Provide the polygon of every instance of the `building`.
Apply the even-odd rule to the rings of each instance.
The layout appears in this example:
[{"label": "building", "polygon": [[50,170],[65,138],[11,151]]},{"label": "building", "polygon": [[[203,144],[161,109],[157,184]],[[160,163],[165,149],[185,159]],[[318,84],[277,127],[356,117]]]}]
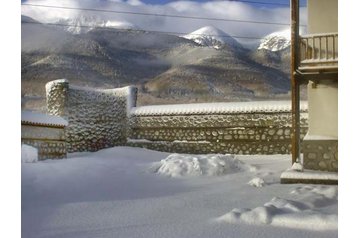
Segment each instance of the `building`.
[{"label": "building", "polygon": [[[303,165],[303,173],[298,176],[302,177],[289,176],[284,173],[281,177],[281,182],[296,182],[337,183],[338,161],[338,0],[307,0],[307,9],[308,23],[305,35],[300,35],[299,30],[300,26],[299,13],[299,0],[291,0],[291,53],[292,57],[291,68],[292,98],[293,131],[292,144],[292,163],[298,162]],[[303,84],[307,85],[308,103],[308,132],[302,141],[299,137],[300,131],[299,119],[300,121],[300,87],[298,87]],[[321,177],[304,176],[315,171],[326,171],[325,176]],[[299,158],[302,152],[304,158]]]},{"label": "building", "polygon": [[35,112],[25,111],[21,111],[21,143],[33,146],[33,147],[37,148],[39,160],[50,159],[59,159],[67,157],[67,149],[65,129],[68,124],[67,121],[60,117],[56,116],[48,115]]}]

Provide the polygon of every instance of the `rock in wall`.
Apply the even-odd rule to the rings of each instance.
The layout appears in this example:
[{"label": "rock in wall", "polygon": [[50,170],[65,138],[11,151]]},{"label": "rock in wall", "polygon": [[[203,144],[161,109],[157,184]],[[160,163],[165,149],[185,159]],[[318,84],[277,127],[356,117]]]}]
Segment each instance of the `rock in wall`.
[{"label": "rock in wall", "polygon": [[302,144],[303,164],[305,169],[318,170],[325,171],[338,172],[338,140],[313,140],[305,139]]}]

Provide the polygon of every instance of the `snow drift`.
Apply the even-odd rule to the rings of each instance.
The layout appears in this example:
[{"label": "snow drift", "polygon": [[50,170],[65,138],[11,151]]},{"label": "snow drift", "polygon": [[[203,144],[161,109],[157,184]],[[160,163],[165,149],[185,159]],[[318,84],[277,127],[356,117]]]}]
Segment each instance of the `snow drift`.
[{"label": "snow drift", "polygon": [[[332,218],[325,226],[334,225],[338,211],[337,196],[337,186],[303,186],[299,184],[279,184],[279,176],[291,163],[291,157],[287,155],[247,155],[235,156],[247,165],[255,166],[256,172],[240,172],[226,176],[200,177],[191,177],[184,179],[175,179],[144,172],[154,162],[166,159],[170,154],[141,148],[125,147],[115,147],[93,152],[69,153],[67,160],[50,160],[21,164],[21,229],[25,238],[49,237],[84,238],[114,238],[121,237],[170,238],[196,237],[200,238],[237,237],[246,237],[265,238],[269,237],[296,238],[308,237],[321,238],[338,238],[338,229],[316,230],[317,223]],[[256,215],[265,215],[275,223],[280,215],[292,224],[300,221],[293,216],[308,217],[311,209],[313,222],[305,230],[283,226],[270,226],[257,222],[253,225],[238,220],[239,212],[248,212],[248,209],[237,210],[233,219],[234,224],[227,225],[227,221],[215,222],[218,217],[238,206],[245,208],[264,207],[254,211]],[[254,177],[259,177],[265,179],[265,186],[258,189],[246,184]],[[277,201],[273,201],[277,214],[265,207],[265,203],[274,197],[285,199],[280,207]],[[308,219],[302,220],[305,225]],[[286,200],[288,206],[283,206]],[[272,182],[269,178],[276,178]]]},{"label": "snow drift", "polygon": [[262,178],[256,177],[254,178],[248,182],[248,184],[254,187],[263,187],[265,184],[265,182]]},{"label": "snow drift", "polygon": [[263,224],[292,228],[318,230],[334,230],[338,228],[338,217],[336,213],[324,213],[314,210],[337,202],[338,198],[338,192],[337,187],[330,187],[320,186],[316,187],[312,186],[305,186],[296,189],[291,192],[291,194],[296,195],[296,200],[277,197],[272,198],[272,200],[261,206],[251,209],[234,209],[230,212],[218,218],[217,221],[231,223],[239,223],[241,222],[254,225]]},{"label": "snow drift", "polygon": [[21,162],[24,163],[33,163],[38,161],[38,152],[37,148],[35,148],[31,146],[24,144],[22,144],[21,147]]},{"label": "snow drift", "polygon": [[155,173],[171,177],[202,176],[217,176],[229,174],[238,172],[243,171],[254,171],[255,167],[246,164],[239,160],[236,156],[232,155],[224,155],[216,154],[200,155],[178,154],[171,154],[166,158],[158,162],[152,164],[151,169]]}]

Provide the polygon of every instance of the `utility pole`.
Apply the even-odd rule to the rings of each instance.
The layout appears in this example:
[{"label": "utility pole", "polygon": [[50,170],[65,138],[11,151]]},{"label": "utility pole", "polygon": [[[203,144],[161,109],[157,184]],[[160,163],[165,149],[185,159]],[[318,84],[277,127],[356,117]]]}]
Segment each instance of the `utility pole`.
[{"label": "utility pole", "polygon": [[299,160],[300,156],[300,87],[300,83],[298,82],[299,78],[296,72],[299,64],[299,0],[291,0],[290,5],[291,3],[291,92],[292,114],[292,132],[291,136],[292,142],[291,141],[292,149],[292,164]]}]

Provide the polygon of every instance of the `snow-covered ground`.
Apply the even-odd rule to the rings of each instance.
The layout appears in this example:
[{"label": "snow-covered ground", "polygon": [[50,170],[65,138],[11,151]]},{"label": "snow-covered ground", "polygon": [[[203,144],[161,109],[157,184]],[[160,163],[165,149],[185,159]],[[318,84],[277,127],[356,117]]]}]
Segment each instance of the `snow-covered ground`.
[{"label": "snow-covered ground", "polygon": [[90,153],[78,153],[70,154],[68,159],[40,161],[36,163],[22,163],[22,238],[61,237],[71,238],[142,237],[168,238],[173,237],[240,237],[251,238],[268,237],[283,238],[308,237],[321,238],[337,237],[337,186],[291,184],[285,185],[279,183],[280,173],[290,166],[290,157],[285,155],[260,156],[202,155],[186,155],[162,153],[139,148],[117,147]]}]

